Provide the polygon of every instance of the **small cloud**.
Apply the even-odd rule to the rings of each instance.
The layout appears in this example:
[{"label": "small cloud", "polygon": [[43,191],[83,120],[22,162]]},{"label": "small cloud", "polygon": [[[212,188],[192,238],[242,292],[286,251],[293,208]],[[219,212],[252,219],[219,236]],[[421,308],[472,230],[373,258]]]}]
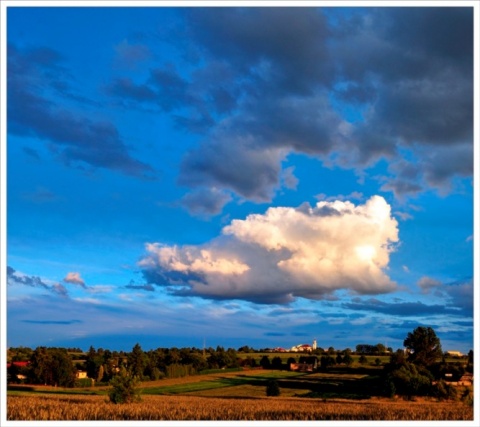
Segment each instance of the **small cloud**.
[{"label": "small cloud", "polygon": [[288,167],[282,171],[281,180],[284,186],[289,189],[293,190],[297,190],[296,189],[299,182],[298,178],[294,175],[295,166],[290,166],[292,167]]},{"label": "small cloud", "polygon": [[435,279],[425,276],[424,275],[417,283],[417,285],[421,288],[422,292],[422,294],[429,294],[433,289],[438,290],[442,288],[443,284],[439,281]]},{"label": "small cloud", "polygon": [[471,235],[467,237],[465,241],[468,242],[474,241],[473,240],[473,235]]},{"label": "small cloud", "polygon": [[181,199],[181,203],[191,214],[203,216],[209,216],[216,215],[222,212],[223,207],[233,199],[228,192],[219,189],[215,187],[209,188],[201,188],[188,193]]},{"label": "small cloud", "polygon": [[399,218],[403,221],[405,221],[410,220],[414,218],[411,214],[404,212],[403,212],[398,211],[394,212],[394,215]]},{"label": "small cloud", "polygon": [[25,154],[26,154],[30,157],[36,160],[40,160],[40,157],[37,151],[29,147],[22,147],[23,150]]},{"label": "small cloud", "polygon": [[286,336],[286,334],[285,333],[275,332],[265,332],[264,335],[266,336],[279,337]]},{"label": "small cloud", "polygon": [[86,285],[84,281],[80,276],[80,273],[76,272],[69,272],[65,278],[62,280],[66,283],[68,283],[80,286],[86,289]]},{"label": "small cloud", "polygon": [[154,291],[154,288],[152,284],[136,285],[135,284],[135,283],[132,279],[130,282],[125,288],[129,289],[140,290],[150,291]]},{"label": "small cloud", "polygon": [[148,60],[151,56],[150,50],[147,45],[139,44],[133,44],[125,39],[114,47],[116,55],[116,60],[118,64],[124,67],[133,68],[140,62]]},{"label": "small cloud", "polygon": [[403,265],[402,268],[404,272],[409,273],[410,273],[410,271],[408,267],[409,266]]},{"label": "small cloud", "polygon": [[67,325],[83,323],[83,321],[75,319],[73,320],[60,321],[46,320],[21,320],[21,322],[26,323],[34,324],[49,325]]},{"label": "small cloud", "polygon": [[23,193],[22,198],[31,202],[40,204],[43,203],[53,202],[59,199],[57,195],[56,195],[48,189],[44,187],[37,187],[34,192]]}]

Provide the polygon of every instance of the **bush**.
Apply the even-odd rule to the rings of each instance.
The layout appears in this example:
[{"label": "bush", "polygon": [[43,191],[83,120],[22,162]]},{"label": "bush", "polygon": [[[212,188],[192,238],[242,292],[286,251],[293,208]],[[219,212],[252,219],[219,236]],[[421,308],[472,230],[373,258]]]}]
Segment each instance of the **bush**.
[{"label": "bush", "polygon": [[471,387],[467,387],[462,395],[461,399],[466,405],[473,406],[474,402],[473,392],[473,388]]},{"label": "bush", "polygon": [[139,382],[137,378],[128,374],[124,369],[120,374],[114,377],[110,382],[112,388],[109,392],[109,397],[110,401],[116,404],[123,403],[139,402],[141,400],[140,395],[140,389],[138,388]]},{"label": "bush", "polygon": [[80,378],[82,379],[77,379],[75,382],[75,387],[83,388],[84,387],[92,387],[94,384],[93,380],[90,378]]},{"label": "bush", "polygon": [[275,380],[272,380],[268,381],[266,389],[266,395],[269,396],[279,396],[280,394],[280,389],[277,381]]}]

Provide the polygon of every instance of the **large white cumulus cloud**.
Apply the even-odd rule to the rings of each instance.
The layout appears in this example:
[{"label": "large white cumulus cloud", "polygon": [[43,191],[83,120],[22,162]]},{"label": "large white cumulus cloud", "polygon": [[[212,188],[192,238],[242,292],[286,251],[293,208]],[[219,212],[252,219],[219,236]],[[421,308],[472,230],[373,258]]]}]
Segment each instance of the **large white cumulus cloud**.
[{"label": "large white cumulus cloud", "polygon": [[202,246],[169,246],[156,243],[146,245],[147,253],[139,264],[147,281],[167,287],[172,293],[218,299],[242,299],[262,303],[285,303],[297,297],[319,299],[332,294],[335,290],[348,289],[361,294],[375,294],[389,292],[395,289],[396,285],[387,275],[389,256],[398,240],[398,223],[391,215],[391,208],[381,196],[373,196],[363,205],[355,205],[348,201],[320,201],[313,207],[306,203],[298,208],[284,207],[271,207],[263,214],[250,215],[244,220],[234,220],[223,229],[222,235]]}]

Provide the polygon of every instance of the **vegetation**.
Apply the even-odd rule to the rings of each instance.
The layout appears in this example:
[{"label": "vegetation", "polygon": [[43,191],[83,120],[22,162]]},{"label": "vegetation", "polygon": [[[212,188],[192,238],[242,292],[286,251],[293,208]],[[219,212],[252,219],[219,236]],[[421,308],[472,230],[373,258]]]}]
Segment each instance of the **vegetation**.
[{"label": "vegetation", "polygon": [[122,369],[119,375],[117,375],[110,381],[111,389],[109,392],[109,398],[111,402],[116,404],[125,403],[139,402],[141,400],[140,393],[138,377],[129,373],[124,369]]},{"label": "vegetation", "polygon": [[280,394],[280,388],[277,380],[276,380],[273,379],[268,381],[266,389],[266,395],[269,396],[279,396]]},{"label": "vegetation", "polygon": [[[385,354],[380,353],[383,347],[362,345],[363,352],[355,354],[348,349],[341,351],[331,347],[324,352],[311,354],[255,352],[246,345],[238,352],[232,349],[159,348],[145,352],[137,343],[130,352],[115,352],[91,347],[86,353],[72,353],[64,349],[40,347],[33,351],[21,348],[18,356],[9,350],[9,360],[28,357],[28,367],[11,365],[8,372],[10,376],[7,403],[8,419],[114,420],[118,419],[153,420],[211,419],[230,420],[236,419],[307,420],[311,419],[366,420],[384,419],[389,420],[448,420],[473,419],[473,387],[453,386],[451,381],[458,381],[465,372],[473,372],[473,351],[467,357],[448,360],[442,352],[440,341],[431,328],[420,327],[407,335],[405,342],[407,349]],[[290,363],[309,364],[318,363],[318,368],[312,373],[289,371]],[[172,394],[180,406],[191,398],[191,408],[181,415],[176,409],[170,414]],[[19,381],[18,369],[27,374],[28,386],[10,384]],[[75,379],[76,369],[85,370],[89,378]],[[24,401],[41,407],[30,407],[31,415],[25,413]],[[360,411],[355,403],[361,399],[366,411]],[[48,398],[47,403],[40,403],[39,397]],[[147,403],[156,407],[149,411]],[[413,404],[405,406],[404,399]]]},{"label": "vegetation", "polygon": [[60,420],[64,421],[75,420],[173,420],[177,421],[186,420],[320,420],[380,420],[384,421],[407,420],[473,420],[473,408],[469,406],[426,401],[413,402],[395,401],[371,401],[365,402],[327,401],[327,402],[309,399],[278,397],[274,399],[261,398],[255,399],[231,399],[190,396],[144,396],[141,403],[130,403],[119,406],[106,401],[102,396],[76,396],[70,397],[51,395],[37,396],[9,396],[7,404],[7,420]]},{"label": "vegetation", "polygon": [[408,358],[410,362],[428,367],[434,364],[443,355],[440,341],[431,327],[417,327],[413,332],[409,333],[404,341],[404,345],[407,349],[409,353]]}]

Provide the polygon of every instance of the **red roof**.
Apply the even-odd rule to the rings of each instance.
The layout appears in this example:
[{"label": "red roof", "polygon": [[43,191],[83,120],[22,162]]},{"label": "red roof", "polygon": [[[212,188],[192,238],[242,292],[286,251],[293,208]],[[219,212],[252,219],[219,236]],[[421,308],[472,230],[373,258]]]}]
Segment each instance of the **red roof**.
[{"label": "red roof", "polygon": [[24,367],[28,366],[30,362],[28,361],[13,361],[15,362],[9,363],[7,363],[7,368],[10,368],[12,364],[13,363],[15,366],[20,367]]}]

